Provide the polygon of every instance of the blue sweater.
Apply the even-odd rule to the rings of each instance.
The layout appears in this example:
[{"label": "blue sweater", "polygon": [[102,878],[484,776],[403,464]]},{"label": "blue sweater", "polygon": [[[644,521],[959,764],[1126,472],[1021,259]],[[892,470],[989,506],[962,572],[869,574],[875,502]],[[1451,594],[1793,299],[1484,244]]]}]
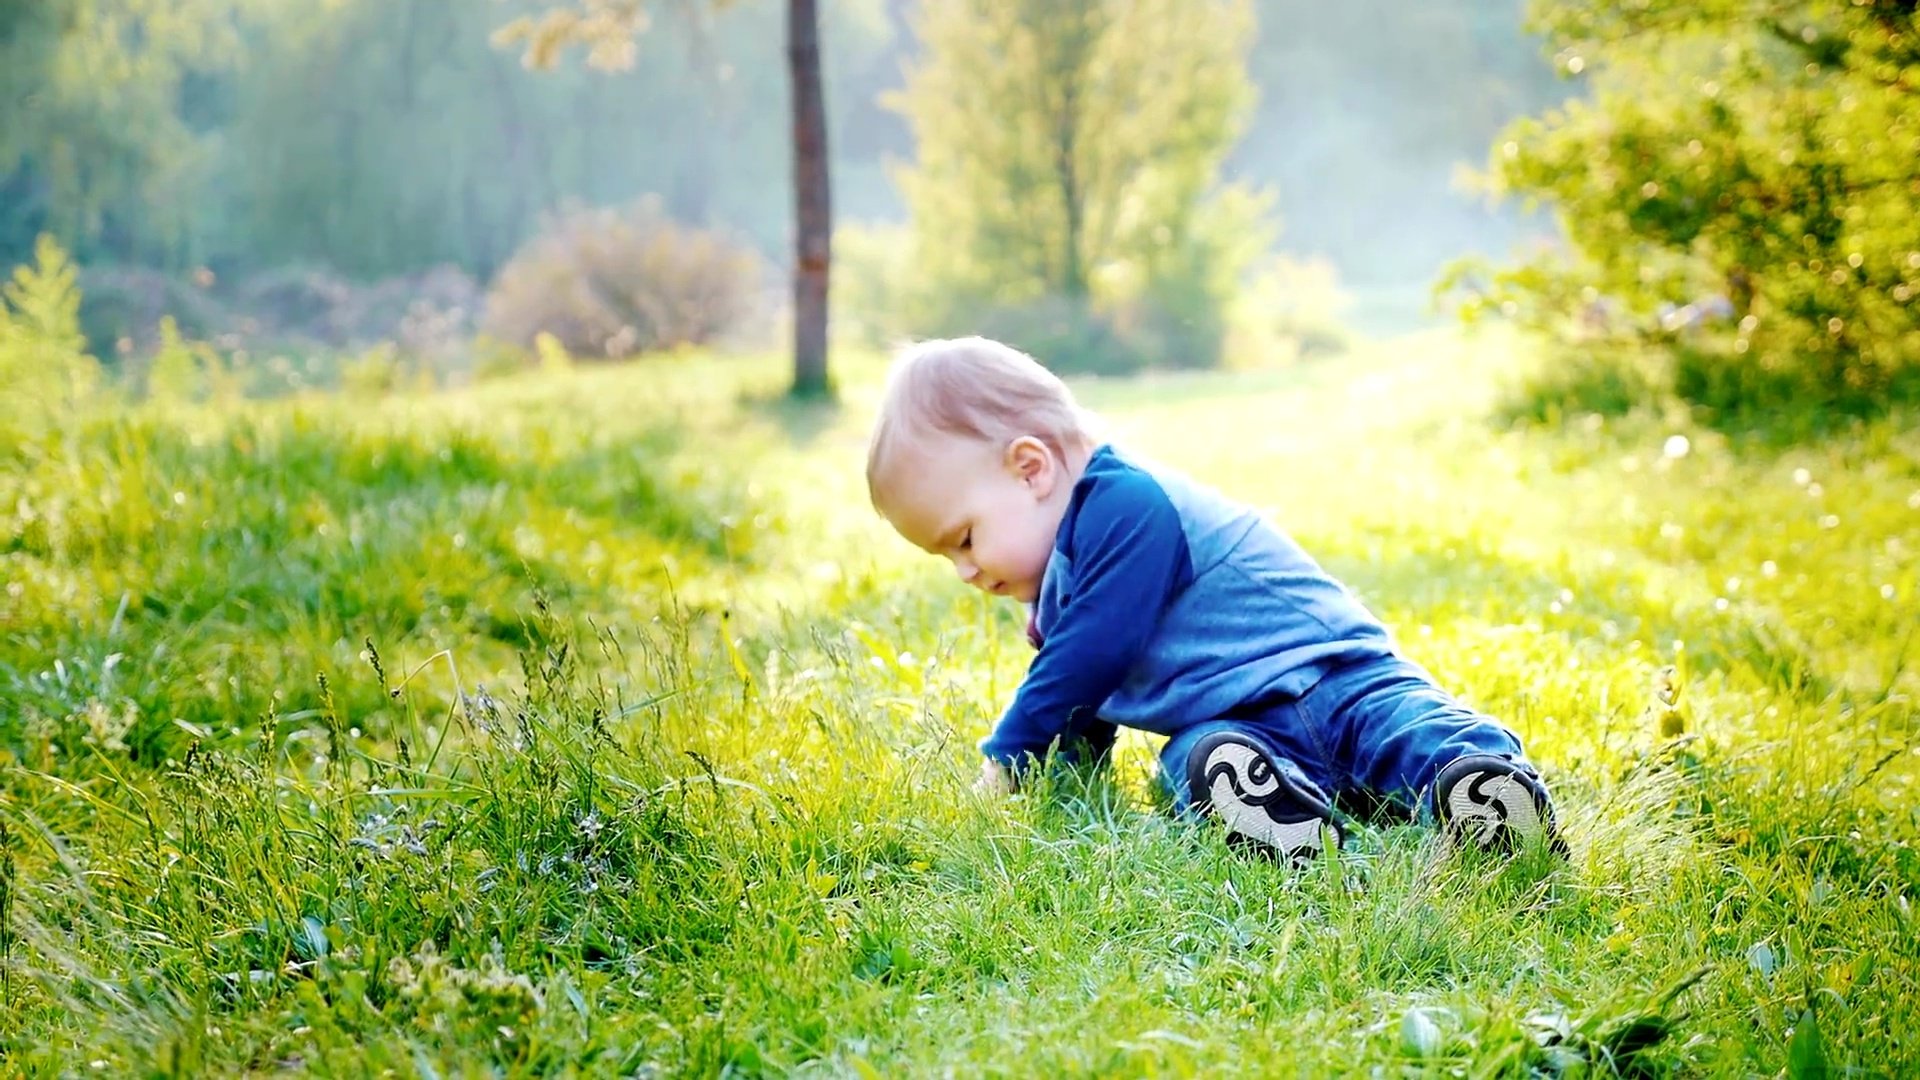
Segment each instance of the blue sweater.
[{"label": "blue sweater", "polygon": [[1392,654],[1390,634],[1347,589],[1329,576],[1287,535],[1253,511],[1168,470],[1142,464],[1108,445],[1097,449],[1070,496],[1031,616],[1039,650],[1013,702],[979,749],[995,760],[1018,767],[1028,755],[1043,756],[1079,710],[1091,709],[1102,721],[1163,734],[1226,715],[1244,707],[1300,696],[1336,665]]}]

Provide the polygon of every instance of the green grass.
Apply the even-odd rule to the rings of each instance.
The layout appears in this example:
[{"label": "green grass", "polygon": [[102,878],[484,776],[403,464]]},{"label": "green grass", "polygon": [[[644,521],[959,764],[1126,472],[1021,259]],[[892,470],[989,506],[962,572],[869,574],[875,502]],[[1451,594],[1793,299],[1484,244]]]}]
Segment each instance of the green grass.
[{"label": "green grass", "polygon": [[1128,735],[1108,775],[1067,774],[1007,803],[968,794],[980,738],[1025,668],[1018,621],[885,532],[866,506],[860,467],[877,363],[845,357],[840,407],[781,403],[779,362],[691,359],[536,377],[431,397],[313,398],[214,412],[156,408],[70,426],[0,457],[0,757],[5,757],[0,1060],[28,1075],[1176,1075],[1369,1073],[1421,1075],[1914,1074],[1917,985],[1916,596],[1920,583],[1920,436],[1900,413],[1818,444],[1781,451],[1648,414],[1508,431],[1489,420],[1517,363],[1510,345],[1431,335],[1292,372],[1087,383],[1082,392],[1133,443],[1266,508],[1362,595],[1441,681],[1517,727],[1554,785],[1574,855],[1566,865],[1450,858],[1419,828],[1360,829],[1346,854],[1298,873],[1232,856],[1214,832],[1170,820],[1153,794],[1151,741]]}]

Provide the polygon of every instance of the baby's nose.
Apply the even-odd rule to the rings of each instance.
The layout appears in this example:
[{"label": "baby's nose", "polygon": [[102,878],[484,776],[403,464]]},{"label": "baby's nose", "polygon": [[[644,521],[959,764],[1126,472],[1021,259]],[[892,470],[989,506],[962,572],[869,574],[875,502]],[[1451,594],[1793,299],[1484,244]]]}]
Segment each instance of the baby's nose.
[{"label": "baby's nose", "polygon": [[970,584],[979,574],[978,568],[966,560],[955,560],[955,566],[956,572],[962,582]]}]

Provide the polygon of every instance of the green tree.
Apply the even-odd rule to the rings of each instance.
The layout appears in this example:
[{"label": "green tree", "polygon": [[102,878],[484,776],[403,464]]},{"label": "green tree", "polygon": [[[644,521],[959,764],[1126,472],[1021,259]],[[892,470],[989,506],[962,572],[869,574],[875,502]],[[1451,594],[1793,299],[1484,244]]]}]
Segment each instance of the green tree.
[{"label": "green tree", "polygon": [[[222,181],[234,209],[221,222],[220,247],[255,265],[318,263],[362,278],[411,271],[439,262],[455,262],[484,277],[505,261],[581,170],[572,139],[599,133],[601,116],[583,87],[568,85],[529,88],[516,77],[516,64],[488,44],[494,13],[440,0],[340,0],[322,5],[290,5],[261,20],[253,35],[254,59],[236,79],[240,108],[225,133]],[[564,133],[539,118],[569,110],[572,124]]]},{"label": "green tree", "polygon": [[1096,315],[1118,325],[1134,317],[1167,333],[1158,360],[1208,364],[1218,358],[1221,304],[1261,239],[1262,200],[1240,189],[1218,190],[1219,165],[1241,131],[1254,94],[1244,66],[1254,27],[1249,5],[1235,0],[959,0],[922,7],[917,28],[925,50],[896,100],[918,139],[918,161],[897,176],[913,216],[915,262],[933,296],[926,320],[934,324],[977,326],[981,305],[1009,308],[1061,305],[1071,325]]},{"label": "green tree", "polygon": [[[827,349],[832,220],[826,114],[816,0],[787,0],[786,58],[792,116],[791,136],[795,214],[793,275],[794,321],[792,394],[806,398],[831,394]],[[591,66],[619,69],[632,65],[635,53],[634,36],[647,25],[644,0],[571,0],[539,17],[523,17],[503,26],[496,39],[503,44],[525,43],[525,58],[532,67],[548,67],[571,44],[585,45]]]},{"label": "green tree", "polygon": [[41,230],[54,233],[82,260],[100,256],[178,266],[197,258],[193,215],[202,204],[194,196],[207,176],[214,140],[203,130],[195,81],[217,78],[236,63],[240,49],[239,20],[254,0],[39,0],[0,4],[0,173],[0,263],[22,262]]},{"label": "green tree", "polygon": [[[1496,140],[1488,179],[1494,192],[1552,206],[1566,235],[1565,250],[1491,273],[1467,313],[1493,308],[1534,329],[1608,345],[1654,343],[1674,358],[1676,387],[1693,400],[1734,409],[1778,400],[1873,409],[1920,367],[1920,21],[1914,0],[1665,0],[1596,5],[1565,0],[1534,0],[1530,19],[1554,41],[1561,70],[1590,80],[1592,97],[1513,125]],[[1487,268],[1464,263],[1443,284],[1464,284]]]}]

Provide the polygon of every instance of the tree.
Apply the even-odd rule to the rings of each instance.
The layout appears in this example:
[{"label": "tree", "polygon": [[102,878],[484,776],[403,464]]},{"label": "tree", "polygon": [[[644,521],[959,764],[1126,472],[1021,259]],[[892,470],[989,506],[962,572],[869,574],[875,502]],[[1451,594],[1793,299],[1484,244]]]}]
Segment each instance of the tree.
[{"label": "tree", "polygon": [[1495,143],[1488,183],[1494,192],[1553,206],[1566,237],[1565,251],[1496,271],[1463,263],[1443,285],[1490,273],[1467,312],[1495,309],[1534,329],[1605,346],[1653,344],[1670,359],[1675,388],[1691,400],[1734,409],[1761,402],[1876,407],[1894,387],[1920,373],[1920,18],[1914,0],[1656,0],[1611,5],[1534,0],[1530,20],[1554,41],[1561,70],[1590,81],[1592,97],[1512,125]]},{"label": "tree", "polygon": [[1207,364],[1218,356],[1219,305],[1258,242],[1262,200],[1236,188],[1215,199],[1219,165],[1240,132],[1253,95],[1244,65],[1252,34],[1251,8],[1238,0],[958,0],[922,7],[917,28],[925,51],[896,100],[918,139],[918,161],[898,177],[913,214],[916,262],[951,314],[977,323],[980,307],[1064,306],[1066,321],[1077,326],[1097,314],[1118,325],[1132,309],[1141,322],[1180,332],[1163,343],[1168,361]]},{"label": "tree", "polygon": [[794,380],[794,394],[804,396],[827,396],[831,389],[827,365],[827,337],[832,222],[827,131],[815,0],[789,0],[787,57],[792,86],[796,226]]},{"label": "tree", "polygon": [[191,109],[190,81],[230,70],[240,54],[239,24],[254,0],[37,0],[33,3],[0,5],[0,175],[0,266],[24,260],[42,229],[57,235],[82,262],[97,255],[180,267],[199,255],[192,247],[194,195],[206,180],[210,145]]},{"label": "tree", "polygon": [[[787,0],[787,62],[793,113],[792,136],[795,219],[793,287],[794,306],[794,378],[791,391],[795,396],[814,397],[830,395],[827,341],[832,229],[828,143],[815,0]],[[614,70],[632,65],[636,52],[634,37],[648,25],[643,0],[576,0],[536,17],[521,17],[502,27],[495,39],[501,44],[525,43],[525,63],[534,68],[550,67],[567,47],[576,44],[586,46],[590,65]]]}]

